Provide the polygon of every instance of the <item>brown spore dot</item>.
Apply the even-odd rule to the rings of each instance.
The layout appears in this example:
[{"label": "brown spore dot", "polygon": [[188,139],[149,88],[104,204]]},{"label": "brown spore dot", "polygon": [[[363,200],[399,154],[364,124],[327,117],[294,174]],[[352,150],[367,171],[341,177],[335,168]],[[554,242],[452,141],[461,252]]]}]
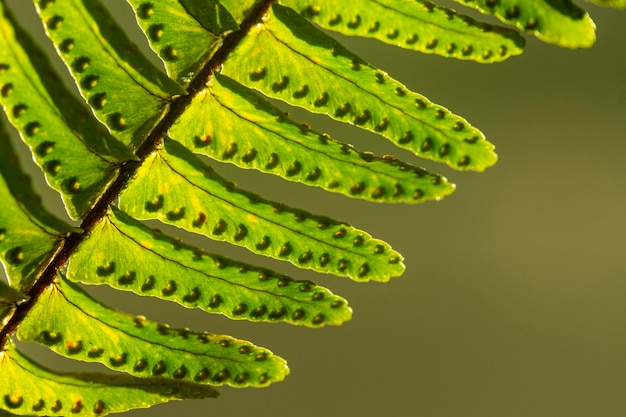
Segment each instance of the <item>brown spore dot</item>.
[{"label": "brown spore dot", "polygon": [[102,401],[100,400],[95,403],[93,410],[95,414],[100,415],[104,413],[106,408],[105,403]]},{"label": "brown spore dot", "polygon": [[299,256],[298,261],[301,264],[305,264],[311,261],[312,257],[312,255],[311,251],[308,251]]},{"label": "brown spore dot", "polygon": [[218,294],[217,294],[212,297],[210,302],[209,305],[212,308],[216,308],[220,306],[223,301],[220,295]]},{"label": "brown spore dot", "polygon": [[82,351],[83,349],[82,341],[70,341],[68,340],[65,342],[66,348],[69,354],[76,354]]},{"label": "brown spore dot", "polygon": [[208,369],[204,368],[196,374],[194,378],[194,381],[198,382],[202,382],[208,379],[210,375]]},{"label": "brown spore dot", "polygon": [[141,288],[141,291],[144,292],[152,290],[154,288],[156,281],[155,277],[153,276],[149,276],[144,282]]},{"label": "brown spore dot", "polygon": [[60,16],[56,15],[46,20],[46,25],[49,29],[54,30],[60,28],[64,19]]},{"label": "brown spore dot", "polygon": [[164,296],[169,296],[173,295],[176,291],[177,290],[177,286],[175,282],[171,280],[170,280],[166,286],[166,287],[161,290],[163,291],[161,291]]},{"label": "brown spore dot", "polygon": [[286,310],[285,309],[281,307],[280,309],[272,311],[268,316],[270,320],[276,320],[280,319],[285,316],[286,312]]},{"label": "brown spore dot", "polygon": [[296,309],[292,314],[292,319],[295,321],[301,320],[306,317],[304,316],[306,315],[304,310],[302,309]]},{"label": "brown spore dot", "polygon": [[321,291],[318,291],[313,294],[311,298],[315,301],[320,301],[324,299],[325,297],[325,293]]},{"label": "brown spore dot", "polygon": [[291,244],[288,242],[287,242],[280,248],[279,252],[279,256],[282,257],[286,257],[291,254],[292,250],[293,250]]},{"label": "brown spore dot", "polygon": [[244,314],[248,311],[248,307],[245,303],[241,303],[237,305],[237,306],[233,311],[233,315],[239,316],[240,315]]},{"label": "brown spore dot", "polygon": [[88,349],[87,356],[91,358],[96,358],[101,357],[104,352],[105,351],[101,348],[96,346],[92,346],[89,350]]},{"label": "brown spore dot", "polygon": [[13,248],[6,252],[6,259],[8,263],[12,265],[16,265],[21,264],[24,260],[24,252],[22,247],[18,246],[18,247]]},{"label": "brown spore dot", "polygon": [[75,401],[71,409],[70,408],[70,412],[76,414],[81,412],[83,408],[82,401],[80,400],[76,400],[78,401]]},{"label": "brown spore dot", "polygon": [[139,6],[138,11],[138,15],[141,19],[145,20],[150,18],[153,15],[154,11],[154,6],[153,4],[148,2],[149,3],[144,3]]},{"label": "brown spore dot", "polygon": [[227,227],[227,223],[224,220],[220,219],[214,228],[212,232],[212,234],[218,236],[222,234],[226,231]]},{"label": "brown spore dot", "polygon": [[59,49],[63,52],[68,53],[73,50],[75,45],[73,39],[64,39],[59,46]]},{"label": "brown spore dot", "polygon": [[62,404],[60,400],[55,400],[51,408],[52,411],[56,413],[58,413],[62,408]]},{"label": "brown spore dot", "polygon": [[245,225],[239,223],[237,231],[234,236],[234,240],[236,241],[240,241],[244,239],[248,234],[248,230]]},{"label": "brown spore dot", "polygon": [[176,379],[180,379],[178,380],[185,378],[188,372],[187,368],[184,365],[179,368],[173,373],[173,378]]},{"label": "brown spore dot", "polygon": [[26,111],[28,107],[25,104],[21,103],[16,105],[15,105],[12,110],[13,116],[16,118],[18,118],[22,116]]},{"label": "brown spore dot", "polygon": [[254,318],[258,318],[261,317],[266,314],[267,310],[267,307],[265,306],[259,306],[255,308],[250,312],[250,316]]},{"label": "brown spore dot", "polygon": [[110,357],[109,360],[111,366],[115,367],[119,367],[125,365],[127,362],[127,353],[123,353],[119,355],[114,357]]},{"label": "brown spore dot", "polygon": [[338,270],[342,272],[346,270],[349,266],[349,261],[345,259],[342,259],[338,261]]},{"label": "brown spore dot", "polygon": [[165,373],[167,369],[165,363],[162,361],[158,361],[152,369],[152,374],[155,375],[161,375]]},{"label": "brown spore dot", "polygon": [[23,397],[20,395],[13,393],[15,394],[8,394],[4,396],[4,401],[6,406],[10,409],[15,409],[21,407],[23,403]]},{"label": "brown spore dot", "polygon": [[183,301],[187,303],[194,303],[198,301],[200,297],[200,291],[197,286],[188,293],[183,297]]},{"label": "brown spore dot", "polygon": [[87,70],[91,62],[90,58],[86,57],[78,57],[72,62],[71,66],[74,71],[78,73],[81,73]]},{"label": "brown spore dot", "polygon": [[120,277],[119,277],[117,281],[119,285],[126,286],[131,284],[135,281],[136,277],[136,273],[133,271],[128,271]]},{"label": "brown spore dot", "polygon": [[45,404],[45,402],[43,399],[39,399],[38,401],[34,403],[32,407],[33,411],[39,412],[40,411],[44,408]]},{"label": "brown spore dot", "polygon": [[142,372],[146,370],[148,365],[148,361],[146,359],[142,358],[137,361],[133,367],[133,371],[138,372]]},{"label": "brown spore dot", "polygon": [[312,322],[314,325],[318,325],[322,324],[325,320],[325,317],[322,313],[318,314],[313,318]]},{"label": "brown spore dot", "polygon": [[212,379],[213,382],[219,383],[223,382],[229,378],[230,374],[228,370],[226,368],[215,375]]},{"label": "brown spore dot", "polygon": [[25,125],[24,130],[27,136],[31,137],[37,134],[39,131],[41,127],[40,123],[36,121],[28,123]]}]

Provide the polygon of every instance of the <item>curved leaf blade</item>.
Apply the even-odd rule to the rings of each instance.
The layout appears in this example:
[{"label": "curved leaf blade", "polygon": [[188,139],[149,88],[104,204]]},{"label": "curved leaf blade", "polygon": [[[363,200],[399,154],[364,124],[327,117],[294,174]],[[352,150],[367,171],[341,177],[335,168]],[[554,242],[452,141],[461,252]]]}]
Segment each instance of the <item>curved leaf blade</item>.
[{"label": "curved leaf blade", "polygon": [[5,9],[0,24],[0,49],[4,51],[0,59],[0,101],[9,119],[19,132],[22,138],[30,147],[35,160],[42,169],[49,184],[60,193],[71,217],[80,218],[93,204],[101,192],[115,176],[117,166],[121,161],[133,158],[133,154],[108,133],[104,127],[90,117],[81,104],[63,86],[44,54]]},{"label": "curved leaf blade", "polygon": [[359,152],[349,145],[333,140],[328,136],[313,131],[305,125],[298,125],[290,120],[279,110],[253,92],[227,77],[215,73],[213,78],[203,91],[199,92],[190,105],[168,132],[170,136],[195,152],[206,155],[219,161],[233,163],[242,168],[252,168],[279,176],[285,179],[319,187],[351,197],[386,203],[417,203],[429,200],[439,200],[453,192],[455,186],[442,177],[391,158],[380,158],[368,153]]},{"label": "curved leaf blade", "polygon": [[208,398],[218,396],[217,392],[209,386],[204,386],[176,381],[168,381],[161,378],[135,378],[124,375],[82,374],[61,373],[49,370],[18,352],[10,340],[0,354],[0,371],[2,378],[0,409],[16,415],[76,416],[102,416],[112,413],[117,413],[139,408],[145,408],[172,400]]},{"label": "curved leaf blade", "polygon": [[167,325],[152,322],[141,316],[135,316],[106,307],[90,297],[78,287],[61,278],[54,284],[49,286],[18,329],[18,338],[23,341],[36,341],[45,345],[61,355],[89,362],[99,362],[112,369],[126,372],[137,377],[156,377],[201,384],[221,385],[226,384],[237,387],[264,386],[283,380],[288,373],[286,362],[266,349],[260,348],[246,341],[238,340],[228,336],[192,332],[187,329],[172,329]]},{"label": "curved leaf blade", "polygon": [[542,41],[564,47],[571,48],[589,48],[595,43],[595,26],[588,13],[570,0],[454,0],[459,3],[476,9],[486,14],[494,15],[503,22],[516,26],[520,29],[532,34]]},{"label": "curved leaf blade", "polygon": [[39,0],[38,7],[40,16],[45,25],[47,35],[52,40],[65,64],[71,72],[84,99],[89,103],[97,117],[106,124],[116,137],[128,146],[134,149],[138,147],[143,140],[146,133],[157,123],[166,111],[173,96],[185,94],[184,90],[154,67],[129,39],[98,0],[77,0],[57,1]]},{"label": "curved leaf blade", "polygon": [[471,60],[482,63],[498,62],[522,53],[526,41],[517,31],[477,21],[468,16],[459,14],[451,9],[434,5],[431,1],[421,0],[357,0],[346,2],[331,0],[281,0],[280,3],[299,11],[303,16],[325,29],[336,31],[345,35],[373,38],[388,44],[411,50],[464,60]]},{"label": "curved leaf blade", "polygon": [[254,321],[287,322],[291,324],[318,327],[326,325],[339,325],[350,319],[352,312],[345,300],[326,289],[307,281],[296,281],[284,275],[210,254],[198,248],[189,246],[149,228],[120,211],[113,208],[108,217],[100,223],[72,257],[68,271],[68,280],[90,284],[107,284],[115,288],[176,302],[188,308],[198,308],[211,313],[221,313],[233,319],[243,319]]},{"label": "curved leaf blade", "polygon": [[254,8],[258,2],[258,0],[220,0],[220,2],[229,12],[233,16],[237,23],[241,23]]},{"label": "curved leaf blade", "polygon": [[233,184],[229,184],[196,158],[191,152],[176,142],[165,138],[163,142],[163,147],[147,158],[137,172],[135,178],[120,195],[120,208],[138,220],[156,219],[217,240],[221,240],[245,247],[256,253],[282,260],[287,260],[300,267],[352,278],[358,281],[378,280],[385,281],[394,276],[399,276],[404,270],[401,255],[391,249],[389,245],[368,235],[348,225],[302,211],[288,208],[281,204],[263,200],[257,195],[239,190]]},{"label": "curved leaf blade", "polygon": [[625,9],[626,7],[626,0],[585,0],[588,2],[593,3],[599,6],[616,8],[617,9]]},{"label": "curved leaf blade", "polygon": [[25,292],[29,289],[45,261],[62,243],[62,236],[71,230],[71,227],[55,217],[43,208],[39,197],[35,194],[29,178],[24,173],[18,162],[17,156],[4,129],[2,119],[0,119],[0,261],[3,265],[12,288],[21,292]]},{"label": "curved leaf blade", "polygon": [[273,3],[272,10],[263,23],[253,27],[248,35],[229,56],[223,66],[222,73],[249,87],[257,89],[266,95],[306,109],[315,113],[321,113],[379,134],[422,157],[446,163],[454,169],[482,171],[495,163],[497,159],[493,145],[485,140],[484,135],[463,119],[432,103],[422,96],[412,92],[383,72],[367,64],[291,9]]},{"label": "curved leaf blade", "polygon": [[163,0],[155,0],[148,2],[141,0],[128,0],[134,9],[139,24],[146,35],[152,48],[157,54],[165,65],[169,76],[183,86],[187,85],[220,46],[225,35],[232,31],[237,30],[238,26],[234,19],[222,5],[214,0],[207,0],[200,2],[196,0],[181,0],[177,1]]}]

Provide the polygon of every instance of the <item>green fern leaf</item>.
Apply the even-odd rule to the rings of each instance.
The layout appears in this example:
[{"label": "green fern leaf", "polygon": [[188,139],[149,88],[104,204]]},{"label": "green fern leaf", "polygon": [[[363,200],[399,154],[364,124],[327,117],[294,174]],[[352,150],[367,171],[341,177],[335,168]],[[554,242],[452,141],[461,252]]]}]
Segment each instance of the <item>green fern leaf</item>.
[{"label": "green fern leaf", "polygon": [[[482,171],[497,162],[492,143],[466,121],[411,90],[353,54],[315,26],[378,40],[405,48],[484,63],[500,61],[520,53],[525,42],[517,31],[479,22],[423,0],[356,0],[350,3],[324,0],[128,0],[139,26],[166,70],[159,69],[133,44],[100,0],[35,0],[46,34],[70,73],[83,100],[65,87],[43,52],[7,10],[4,0],[0,0],[0,104],[52,188],[60,192],[70,217],[81,221],[80,228],[71,226],[46,211],[19,165],[0,118],[0,258],[9,279],[0,281],[0,415],[101,415],[144,407],[174,399],[215,397],[217,393],[207,385],[266,386],[288,375],[286,361],[267,350],[234,337],[176,329],[113,309],[91,298],[76,282],[112,287],[239,319],[319,327],[344,324],[353,314],[345,299],[318,285],[206,252],[147,226],[142,220],[156,220],[217,240],[226,241],[297,266],[362,281],[386,281],[404,272],[403,257],[388,245],[351,225],[277,203],[237,188],[201,160],[201,155],[353,197],[380,202],[413,203],[444,198],[455,189],[445,178],[389,157],[376,157],[291,120],[261,94],[375,132],[419,156],[448,164],[454,169]],[[569,0],[459,0],[556,44],[571,47],[590,46],[595,38],[593,21]],[[39,343],[71,359],[101,363],[119,373],[114,376],[57,373],[44,368],[17,352],[12,337]],[[589,0],[615,7],[624,7],[624,0]]]},{"label": "green fern leaf", "polygon": [[259,4],[259,0],[220,0],[220,3],[228,10],[238,23],[242,23],[246,16],[251,15],[255,7]]},{"label": "green fern leaf", "polygon": [[168,75],[182,85],[187,85],[221,45],[225,35],[240,28],[224,6],[213,0],[201,3],[187,0],[181,2],[175,1],[159,0],[148,2],[141,0],[129,0],[136,12],[137,21],[148,36],[151,45],[166,66]]},{"label": "green fern leaf", "polygon": [[7,115],[26,143],[31,147],[35,160],[42,169],[52,187],[60,192],[72,218],[80,218],[89,209],[115,175],[116,164],[135,157],[118,140],[109,135],[105,128],[96,121],[90,118],[84,106],[67,91],[52,69],[44,54],[8,13],[0,23],[0,48],[4,51],[0,68],[0,102],[7,110]]},{"label": "green fern leaf", "polygon": [[432,103],[422,96],[409,91],[402,85],[381,71],[369,65],[313,26],[301,16],[289,8],[274,4],[263,23],[254,27],[225,63],[222,73],[249,87],[255,88],[267,95],[314,112],[324,114],[380,134],[397,144],[423,157],[446,163],[456,169],[482,171],[497,161],[493,145],[485,140],[484,135],[463,119]]},{"label": "green fern leaf", "polygon": [[352,197],[374,201],[416,203],[428,200],[438,200],[449,195],[455,187],[442,177],[400,162],[390,157],[380,158],[368,153],[359,152],[349,145],[332,140],[329,136],[314,132],[305,125],[298,125],[291,121],[280,111],[251,91],[225,76],[215,74],[210,84],[196,96],[191,104],[169,131],[170,135],[188,148],[223,162],[231,162],[243,168],[253,168],[280,176],[286,179],[320,187]]},{"label": "green fern leaf", "polygon": [[156,219],[216,239],[243,246],[255,252],[278,259],[287,260],[298,266],[347,277],[360,281],[386,281],[391,277],[401,275],[404,270],[401,256],[386,244],[346,224],[285,207],[280,204],[263,200],[259,196],[238,190],[233,184],[229,184],[179,143],[165,138],[161,148],[148,157],[136,174],[135,178],[120,196],[120,209],[137,219],[144,220]]},{"label": "green fern leaf", "polygon": [[437,6],[429,1],[416,0],[361,0],[346,2],[330,0],[281,0],[280,3],[299,11],[302,15],[325,29],[336,31],[346,35],[375,38],[385,43],[416,51],[484,63],[498,62],[522,53],[525,40],[517,31],[480,22],[447,8]]},{"label": "green fern leaf", "polygon": [[99,0],[69,0],[67,1],[44,1],[39,3],[39,12],[46,25],[46,32],[57,48],[61,57],[72,73],[84,98],[92,107],[97,117],[111,129],[119,140],[134,149],[144,140],[146,135],[166,112],[173,97],[186,92],[154,67],[142,54],[138,53],[138,48],[129,40],[104,7]]},{"label": "green fern leaf", "polygon": [[0,371],[2,378],[0,409],[19,415],[65,416],[69,415],[86,416],[102,416],[112,413],[124,412],[131,409],[142,408],[176,399],[187,399],[216,397],[217,393],[211,387],[179,381],[172,381],[161,378],[137,378],[121,375],[117,376],[98,374],[74,374],[54,372],[40,365],[18,352],[13,343],[9,341],[0,353]]},{"label": "green fern leaf", "polygon": [[587,1],[595,4],[600,6],[611,7],[618,9],[625,9],[626,7],[626,0],[585,0]]},{"label": "green fern leaf", "polygon": [[569,0],[454,0],[460,3],[477,9],[486,14],[492,14],[502,21],[515,26],[524,31],[531,33],[543,41],[564,47],[573,48],[591,47],[595,41],[595,26],[588,13]]},{"label": "green fern leaf", "polygon": [[351,310],[344,299],[310,282],[295,281],[286,276],[210,254],[150,229],[118,210],[114,209],[93,231],[74,256],[68,270],[68,279],[90,284],[106,283],[116,288],[173,301],[190,308],[197,307],[209,312],[223,314],[234,319],[245,319],[255,321],[284,321],[294,324],[318,327],[325,325],[339,325],[351,318]]},{"label": "green fern leaf", "polygon": [[116,311],[97,302],[76,286],[61,279],[46,288],[39,301],[19,328],[18,337],[23,341],[36,341],[50,347],[59,354],[84,361],[99,362],[113,369],[123,371],[139,377],[161,377],[184,381],[216,385],[228,384],[236,387],[263,386],[282,380],[288,372],[285,361],[265,349],[259,348],[245,341],[204,333],[196,333],[183,329],[179,330],[171,329],[167,326],[149,321],[144,317],[137,317]]},{"label": "green fern leaf", "polygon": [[17,156],[9,141],[3,125],[2,119],[0,119],[0,260],[4,266],[12,288],[21,292],[26,292],[31,286],[39,271],[39,265],[54,253],[61,243],[63,236],[72,228],[53,216],[42,207],[40,199],[34,192],[30,184],[30,180],[23,172],[18,162]]}]

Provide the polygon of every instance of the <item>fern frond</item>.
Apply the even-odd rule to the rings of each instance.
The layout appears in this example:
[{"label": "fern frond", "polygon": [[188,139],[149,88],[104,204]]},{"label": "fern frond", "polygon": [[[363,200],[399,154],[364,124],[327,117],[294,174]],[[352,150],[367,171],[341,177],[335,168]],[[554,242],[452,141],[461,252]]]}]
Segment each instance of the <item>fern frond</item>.
[{"label": "fern frond", "polygon": [[522,53],[525,42],[524,38],[515,30],[479,22],[468,16],[460,14],[448,8],[438,6],[427,0],[361,0],[346,2],[330,0],[281,0],[280,3],[292,8],[321,27],[347,35],[374,38],[385,43],[411,50],[484,63],[498,62]]},{"label": "fern frond", "polygon": [[180,84],[186,86],[197,74],[221,45],[225,36],[240,27],[225,7],[215,0],[210,0],[201,3],[194,1],[187,0],[180,2],[175,1],[159,0],[148,2],[141,0],[129,0],[136,13],[137,21],[147,35],[154,50],[164,63],[169,76]]},{"label": "fern frond", "polygon": [[167,325],[152,322],[141,316],[137,317],[111,309],[97,302],[76,286],[64,280],[62,275],[55,283],[46,288],[39,301],[21,325],[17,334],[20,341],[36,341],[67,357],[90,362],[99,362],[114,370],[120,370],[139,377],[158,377],[204,384],[218,385],[227,384],[238,387],[253,386],[263,386],[282,380],[288,372],[285,361],[268,351],[241,340],[205,333],[195,333],[185,329],[172,329]]},{"label": "fern frond", "polygon": [[600,6],[608,7],[612,7],[618,9],[625,9],[626,7],[626,0],[585,0],[588,2],[593,3]]},{"label": "fern frond", "polygon": [[339,121],[347,122],[381,135],[422,157],[446,163],[454,169],[482,171],[495,163],[497,159],[493,145],[486,140],[483,134],[465,120],[408,89],[385,73],[369,65],[343,47],[339,43],[316,28],[293,10],[274,3],[262,24],[255,26],[224,63],[222,73],[249,87],[257,89],[266,95],[306,109],[312,112],[325,114]]},{"label": "fern frond", "polygon": [[[103,305],[74,283],[109,286],[235,319],[287,323],[317,328],[347,322],[353,313],[346,300],[320,285],[206,252],[147,226],[142,220],[156,220],[304,268],[362,281],[385,281],[404,273],[403,257],[388,244],[349,224],[265,199],[221,177],[202,159],[202,155],[348,196],[377,202],[413,203],[444,198],[455,189],[445,178],[389,156],[377,157],[292,120],[265,97],[273,98],[371,131],[424,158],[444,163],[458,170],[484,171],[498,160],[493,146],[471,123],[413,91],[352,53],[316,26],[345,34],[372,38],[408,49],[484,63],[501,61],[522,52],[524,39],[517,31],[486,24],[423,0],[355,0],[349,3],[325,0],[128,0],[141,29],[166,71],[153,64],[127,36],[100,0],[35,0],[46,33],[75,83],[80,97],[64,86],[43,51],[0,1],[0,104],[52,188],[60,193],[69,216],[82,222],[75,228],[47,211],[21,168],[0,117],[0,258],[9,280],[0,282],[0,415],[100,415],[144,407],[174,399],[215,397],[217,393],[208,385],[265,386],[282,380],[289,372],[284,360],[265,349],[232,337],[172,328]],[[550,42],[573,48],[591,46],[596,36],[589,16],[569,0],[458,0]],[[119,375],[66,374],[49,370],[18,353],[12,336],[35,342],[75,360],[105,364]],[[623,0],[589,0],[615,7],[625,7]]]},{"label": "fern frond", "polygon": [[163,74],[143,55],[138,53],[138,49],[126,36],[99,0],[70,0],[66,1],[45,1],[38,4],[38,11],[46,27],[46,31],[75,80],[84,99],[89,103],[98,119],[108,126],[118,140],[134,150],[145,140],[145,136],[163,116],[168,108],[173,96],[185,94],[184,90]]},{"label": "fern frond", "polygon": [[117,413],[139,408],[146,408],[156,404],[178,399],[192,399],[216,397],[218,393],[209,386],[159,378],[137,378],[124,375],[111,375],[87,373],[75,374],[54,372],[29,359],[18,351],[10,340],[0,352],[0,372],[2,376],[2,392],[4,396],[0,407],[10,411],[12,415],[31,415],[62,416],[72,415],[83,416],[102,416],[112,413]]},{"label": "fern frond", "polygon": [[235,185],[226,181],[179,143],[165,138],[161,148],[147,158],[137,172],[134,179],[120,195],[119,208],[138,220],[158,220],[205,236],[243,246],[254,252],[282,260],[287,260],[298,266],[347,277],[360,281],[376,280],[385,281],[391,277],[401,275],[404,270],[403,258],[388,245],[346,224],[298,210],[291,209],[281,204],[264,200],[257,195],[238,190]]},{"label": "fern frond", "polygon": [[450,194],[455,188],[445,178],[401,162],[391,157],[381,158],[369,153],[359,152],[350,145],[333,140],[329,135],[317,133],[304,124],[299,125],[292,121],[282,112],[250,90],[225,76],[215,74],[206,89],[198,93],[190,105],[169,131],[169,135],[196,153],[203,154],[223,162],[231,162],[242,168],[252,168],[290,180],[317,186],[352,197],[381,202],[396,203],[417,203],[429,200],[438,200]]},{"label": "fern frond", "polygon": [[486,14],[492,14],[502,21],[534,35],[538,38],[546,42],[569,48],[583,48],[592,46],[595,41],[595,25],[587,12],[578,6],[571,0],[463,0],[454,0],[459,3],[475,8]]},{"label": "fern frond", "polygon": [[90,284],[106,283],[113,287],[176,302],[186,307],[197,307],[212,313],[220,313],[234,319],[245,319],[253,321],[284,321],[292,324],[320,327],[326,325],[339,325],[351,318],[351,310],[344,299],[319,286],[307,281],[296,281],[284,275],[207,253],[200,248],[192,247],[149,228],[120,211],[113,208],[110,214],[98,225],[72,258],[68,271],[68,279]]},{"label": "fern frond", "polygon": [[0,259],[5,268],[11,287],[20,292],[26,292],[33,283],[40,271],[40,265],[55,252],[61,244],[63,236],[73,229],[44,209],[40,199],[33,190],[29,179],[24,173],[18,162],[17,156],[8,139],[8,135],[4,129],[2,118],[0,121]]},{"label": "fern frond", "polygon": [[61,194],[71,217],[81,218],[116,175],[117,164],[134,157],[117,139],[108,134],[107,129],[91,118],[87,110],[63,85],[43,53],[4,8],[4,18],[0,23],[0,48],[4,51],[0,68],[0,83],[2,87],[0,101],[9,119],[19,132],[22,138],[30,147],[37,163],[42,169],[49,184]]}]

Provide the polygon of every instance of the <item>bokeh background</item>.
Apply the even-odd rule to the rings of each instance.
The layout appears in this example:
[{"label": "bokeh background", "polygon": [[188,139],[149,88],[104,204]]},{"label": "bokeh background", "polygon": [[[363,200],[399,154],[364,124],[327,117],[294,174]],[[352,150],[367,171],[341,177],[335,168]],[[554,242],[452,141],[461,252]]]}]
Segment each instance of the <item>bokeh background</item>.
[{"label": "bokeh background", "polygon": [[[103,288],[89,289],[111,305],[175,326],[230,334],[269,348],[289,361],[292,373],[285,381],[265,389],[222,389],[219,400],[176,402],[130,413],[128,417],[184,415],[189,416],[323,417],[541,417],[546,416],[613,417],[626,416],[626,104],[626,14],[585,4],[598,26],[598,42],[591,50],[570,51],[547,45],[529,37],[526,53],[501,64],[482,65],[404,51],[374,41],[337,36],[342,43],[411,88],[468,119],[496,144],[500,162],[483,174],[461,173],[419,159],[364,131],[291,109],[292,116],[363,150],[393,155],[443,174],[458,185],[456,193],[440,202],[420,205],[381,205],[353,200],[271,177],[212,162],[218,171],[246,188],[297,207],[347,221],[394,245],[406,258],[406,274],[386,284],[357,284],[344,279],[312,273],[226,245],[184,236],[210,250],[275,268],[296,278],[313,280],[348,298],[355,312],[353,320],[341,327],[315,330],[282,325],[240,322]],[[55,355],[31,345],[22,348],[56,369],[79,369],[87,367],[56,359]],[[30,1],[8,1],[39,37],[42,32],[34,18]],[[57,211],[63,213],[59,198],[47,191],[27,152],[23,154],[39,188]],[[124,1],[104,0],[114,11],[125,11]],[[459,10],[462,6],[439,0]]]}]

